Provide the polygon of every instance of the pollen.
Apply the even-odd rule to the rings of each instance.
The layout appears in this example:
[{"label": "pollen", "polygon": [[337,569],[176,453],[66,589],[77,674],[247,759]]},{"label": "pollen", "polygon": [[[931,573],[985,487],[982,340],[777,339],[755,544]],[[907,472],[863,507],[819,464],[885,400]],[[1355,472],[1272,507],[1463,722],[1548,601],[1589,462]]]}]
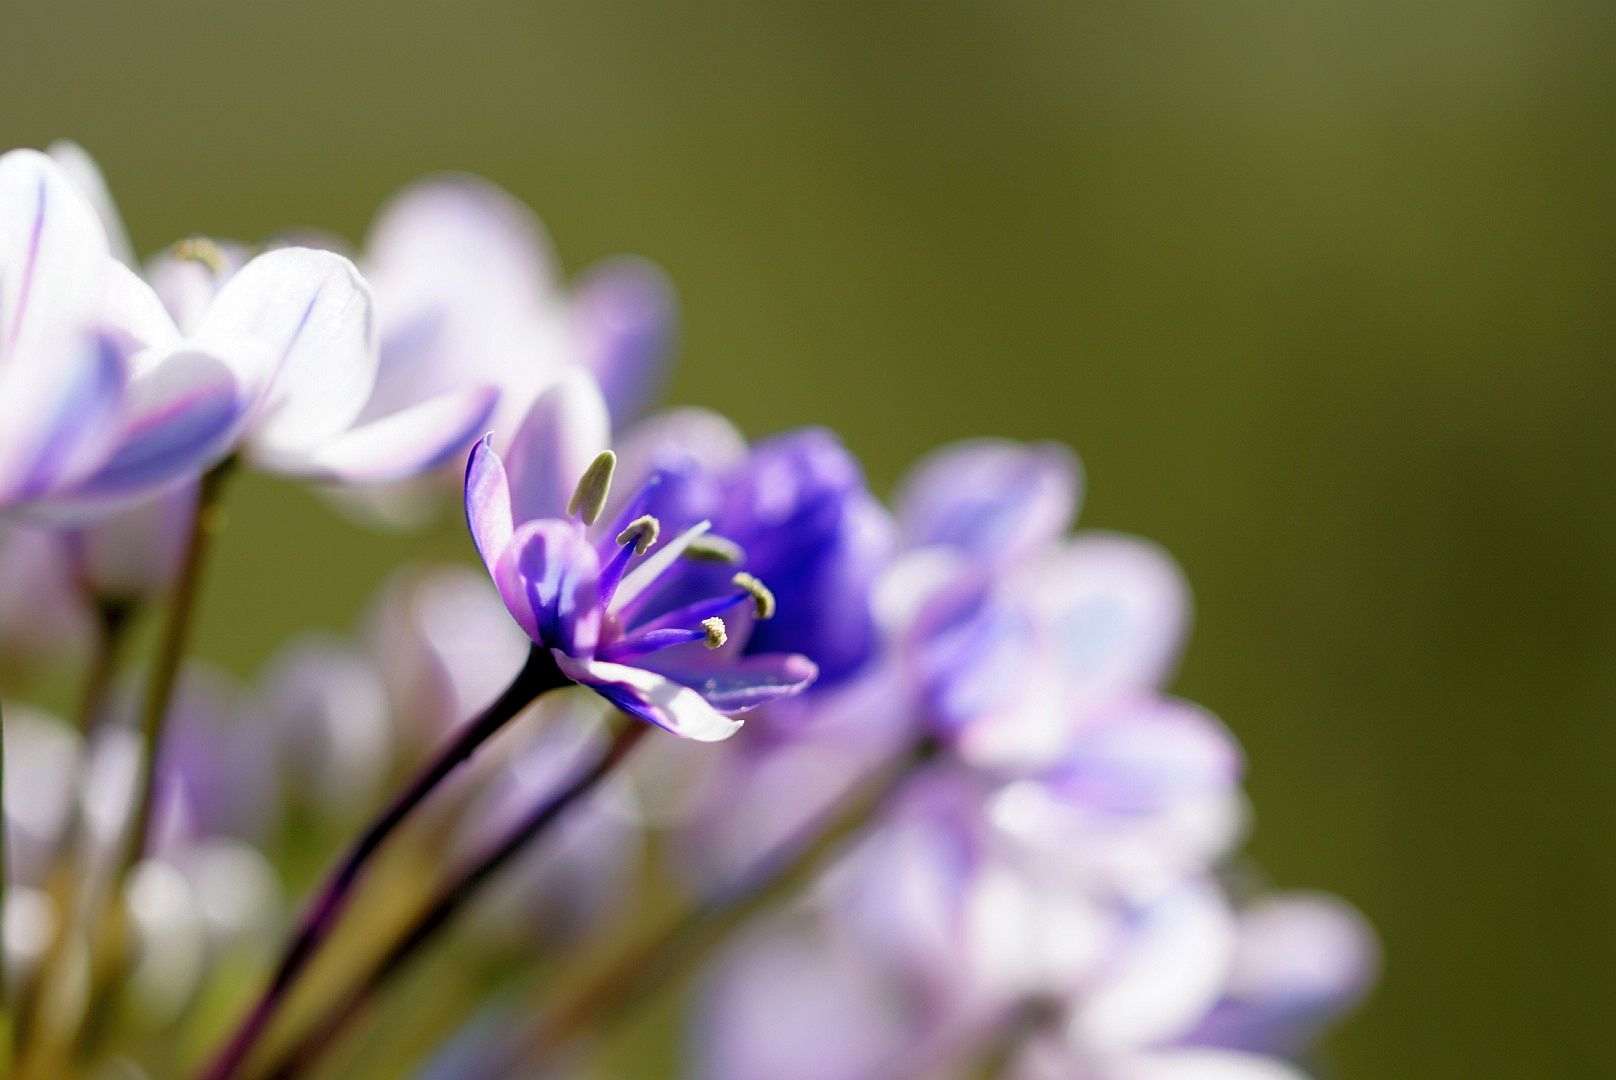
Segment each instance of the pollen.
[{"label": "pollen", "polygon": [[772,592],[757,578],[749,573],[742,572],[734,575],[731,582],[752,597],[756,617],[761,620],[772,619],[776,610],[776,601]]},{"label": "pollen", "polygon": [[644,555],[648,549],[656,543],[660,532],[660,522],[653,515],[643,515],[630,523],[616,538],[618,545],[626,545],[633,542],[635,555]]},{"label": "pollen", "polygon": [[607,502],[616,465],[616,455],[609,450],[601,452],[587,467],[567,505],[567,514],[578,516],[585,525],[593,525],[599,518]]},{"label": "pollen", "polygon": [[705,645],[707,649],[717,649],[723,646],[727,641],[727,629],[722,619],[717,617],[711,617],[702,621],[701,625],[706,632]]},{"label": "pollen", "polygon": [[226,259],[223,252],[215,242],[204,237],[193,237],[178,241],[171,249],[174,257],[182,260],[200,263],[216,276],[223,274],[226,268]]},{"label": "pollen", "polygon": [[708,534],[695,539],[684,551],[684,557],[694,561],[719,563],[730,565],[738,565],[744,561],[745,555],[744,550],[735,542],[720,536]]}]

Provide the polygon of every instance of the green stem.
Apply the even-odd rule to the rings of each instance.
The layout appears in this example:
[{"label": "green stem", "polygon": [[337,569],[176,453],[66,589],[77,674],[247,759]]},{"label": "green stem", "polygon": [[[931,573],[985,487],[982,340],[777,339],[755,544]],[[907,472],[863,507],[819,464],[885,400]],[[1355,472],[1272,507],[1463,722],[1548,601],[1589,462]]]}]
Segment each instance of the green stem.
[{"label": "green stem", "polygon": [[228,458],[202,476],[196,509],[177,581],[149,676],[142,710],[140,733],[143,753],[141,757],[133,822],[128,830],[114,883],[121,883],[146,850],[155,800],[156,760],[180,667],[186,653],[199,599],[203,573],[213,542],[223,526],[222,496],[228,480],[235,470],[236,459]]},{"label": "green stem", "polygon": [[502,869],[544,835],[573,807],[619,766],[651,728],[642,721],[631,720],[591,764],[534,807],[486,851],[441,888],[433,900],[345,994],[339,997],[323,1020],[301,1038],[264,1073],[265,1080],[286,1080],[303,1075],[355,1018],[443,931]]}]

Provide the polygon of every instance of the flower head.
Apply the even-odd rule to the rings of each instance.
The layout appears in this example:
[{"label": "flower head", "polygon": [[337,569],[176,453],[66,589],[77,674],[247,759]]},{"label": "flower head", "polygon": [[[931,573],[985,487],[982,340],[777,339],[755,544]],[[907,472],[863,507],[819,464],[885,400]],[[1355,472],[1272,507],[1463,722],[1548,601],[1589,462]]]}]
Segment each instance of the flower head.
[{"label": "flower head", "polygon": [[[763,581],[735,567],[718,586],[691,597],[689,583],[707,578],[701,556],[711,546],[711,521],[703,520],[674,531],[647,510],[670,477],[654,473],[608,524],[604,516],[617,459],[603,450],[579,467],[579,447],[604,442],[604,407],[591,382],[570,378],[542,396],[517,439],[510,471],[485,437],[471,452],[465,483],[466,514],[472,536],[509,612],[537,646],[548,650],[564,676],[591,688],[624,711],[699,742],[725,739],[741,726],[733,715],[806,688],[818,674],[815,663],[796,653],[741,654],[754,624],[774,616],[775,598]],[[556,467],[567,469],[576,481],[567,497]]]}]

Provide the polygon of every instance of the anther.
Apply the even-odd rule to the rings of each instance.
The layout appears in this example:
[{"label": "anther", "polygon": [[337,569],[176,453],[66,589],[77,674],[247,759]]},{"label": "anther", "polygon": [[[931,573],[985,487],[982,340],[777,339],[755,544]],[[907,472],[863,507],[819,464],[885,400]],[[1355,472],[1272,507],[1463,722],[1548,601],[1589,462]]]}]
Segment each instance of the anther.
[{"label": "anther", "polygon": [[733,576],[732,583],[752,597],[756,617],[761,620],[771,619],[775,615],[776,603],[774,595],[759,579],[749,573],[741,572]]},{"label": "anther", "polygon": [[653,515],[643,515],[630,523],[616,538],[616,543],[623,546],[633,542],[635,555],[643,555],[657,541],[660,531],[660,523]]},{"label": "anther", "polygon": [[723,646],[727,641],[727,630],[722,619],[717,617],[712,617],[703,620],[701,625],[706,632],[705,646],[709,649],[717,649]]},{"label": "anther", "polygon": [[607,501],[616,464],[615,454],[608,450],[599,454],[590,464],[579,481],[572,496],[567,505],[567,514],[579,516],[584,525],[593,525],[599,518]]},{"label": "anther", "polygon": [[203,237],[194,237],[181,240],[173,245],[172,254],[176,258],[201,264],[216,276],[223,274],[226,268],[226,260],[222,251],[215,242]]},{"label": "anther", "polygon": [[685,549],[684,557],[696,561],[736,565],[743,563],[745,558],[744,550],[736,543],[726,538],[709,533],[696,539]]}]

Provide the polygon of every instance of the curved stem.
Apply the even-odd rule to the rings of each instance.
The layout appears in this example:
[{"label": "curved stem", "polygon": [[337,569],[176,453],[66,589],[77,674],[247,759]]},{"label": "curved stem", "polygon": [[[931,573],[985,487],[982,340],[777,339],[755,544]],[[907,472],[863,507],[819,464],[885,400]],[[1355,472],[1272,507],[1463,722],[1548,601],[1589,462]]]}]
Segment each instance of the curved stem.
[{"label": "curved stem", "polygon": [[563,787],[538,804],[485,853],[439,891],[435,900],[414,920],[394,944],[338,1002],[337,1006],[318,1026],[292,1046],[265,1075],[266,1080],[287,1080],[308,1068],[348,1025],[439,931],[452,921],[480,889],[516,856],[547,832],[575,802],[590,792],[624,760],[650,728],[645,724],[634,720],[620,731],[594,761]]},{"label": "curved stem", "polygon": [[199,1080],[224,1080],[235,1075],[284,1004],[297,981],[336,926],[370,860],[386,840],[440,784],[494,734],[544,692],[569,684],[546,650],[535,647],[530,653],[528,662],[501,696],[475,719],[463,726],[381,813],[332,870],[306,910],[297,929],[289,941],[266,988],[210,1064],[197,1074]]},{"label": "curved stem", "polygon": [[720,889],[689,910],[673,916],[560,1003],[515,1050],[505,1065],[513,1073],[520,1061],[544,1062],[583,1032],[615,1024],[658,988],[677,978],[709,953],[725,934],[770,903],[795,891],[848,846],[860,828],[885,810],[917,768],[933,758],[939,747],[927,736],[916,741],[877,778],[771,852],[729,886]]}]

